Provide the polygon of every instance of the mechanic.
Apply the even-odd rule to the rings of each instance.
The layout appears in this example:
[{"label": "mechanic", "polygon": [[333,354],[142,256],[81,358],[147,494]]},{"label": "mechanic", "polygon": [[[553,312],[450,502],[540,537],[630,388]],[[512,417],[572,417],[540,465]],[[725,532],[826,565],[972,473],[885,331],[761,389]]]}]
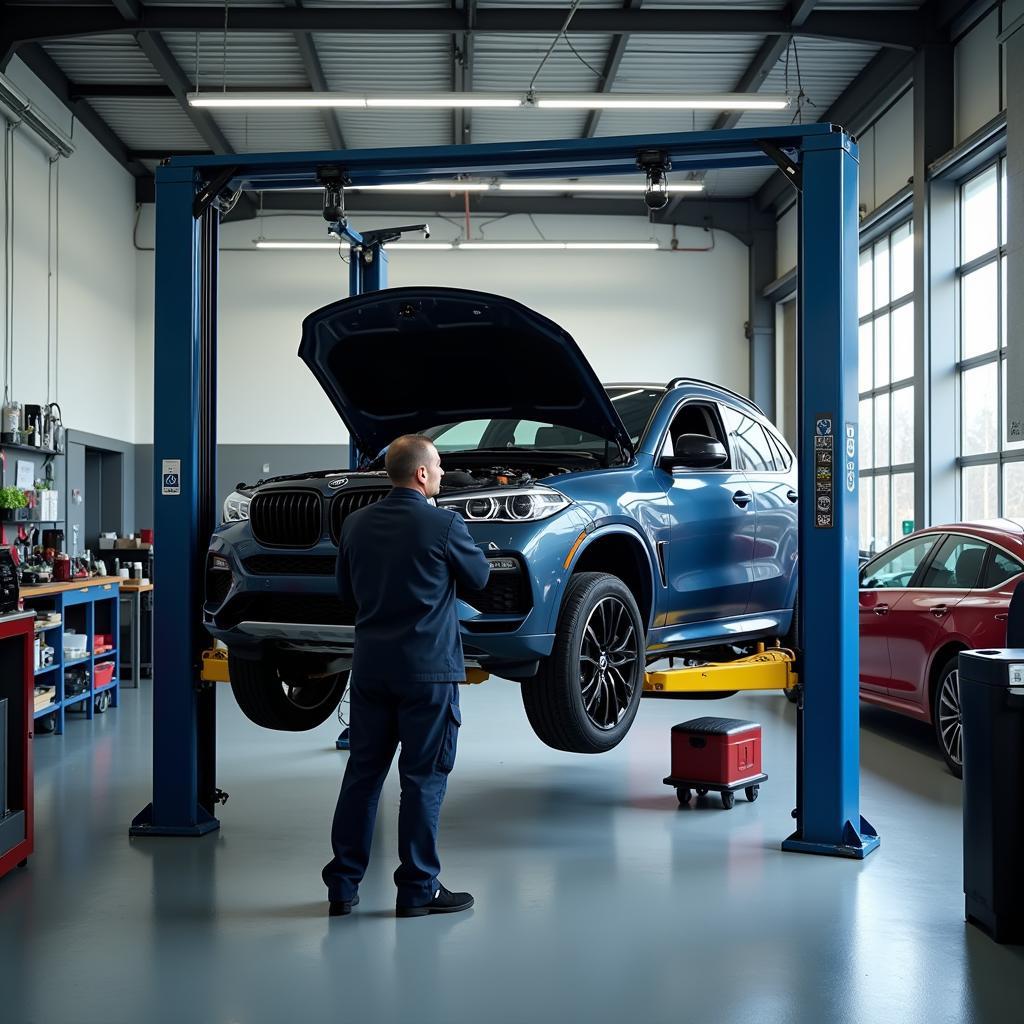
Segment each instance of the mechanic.
[{"label": "mechanic", "polygon": [[465,667],[455,603],[455,583],[471,590],[483,589],[489,577],[490,565],[457,512],[437,507],[431,499],[438,493],[443,472],[437,450],[427,437],[406,434],[390,444],[384,464],[393,487],[385,498],[346,517],[341,533],[336,572],[339,596],[356,604],[354,652],[349,684],[351,692],[351,749],[333,821],[332,842],[334,857],[321,873],[328,888],[331,916],[347,915],[359,901],[358,888],[367,867],[380,792],[398,746],[401,789],[398,829],[400,865],[393,876],[397,887],[396,916],[409,917],[468,910],[474,902],[470,893],[449,891],[438,880],[437,827],[448,776],[454,765],[460,716],[458,683],[465,680]]}]

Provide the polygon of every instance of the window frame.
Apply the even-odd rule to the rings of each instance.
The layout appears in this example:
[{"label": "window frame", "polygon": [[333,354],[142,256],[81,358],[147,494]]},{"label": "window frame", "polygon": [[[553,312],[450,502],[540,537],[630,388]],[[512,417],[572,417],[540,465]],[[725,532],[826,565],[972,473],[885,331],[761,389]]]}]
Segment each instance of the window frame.
[{"label": "window frame", "polygon": [[[1015,449],[1005,447],[1006,391],[1005,382],[1007,351],[1004,327],[1006,295],[1004,285],[1004,270],[1008,249],[1004,231],[1006,192],[1006,154],[1001,152],[957,182],[956,221],[955,289],[957,352],[954,367],[956,375],[956,499],[959,518],[967,520],[966,509],[965,469],[986,466],[996,467],[996,497],[995,518],[1005,515],[1004,466],[1024,461],[1024,447]],[[989,265],[995,265],[997,305],[996,326],[996,345],[992,351],[969,357],[963,358],[964,330],[963,291],[965,278]],[[996,448],[990,451],[964,455],[964,376],[968,371],[994,365],[996,369]],[[964,190],[976,179],[991,172],[994,167],[996,184],[996,247],[965,261],[961,259],[963,240]]]},{"label": "window frame", "polygon": [[[894,313],[909,306],[913,307],[912,323],[920,315],[916,303],[918,289],[913,281],[910,291],[894,300],[892,296],[894,275],[892,262],[893,236],[911,226],[910,240],[913,245],[913,218],[908,216],[859,249],[859,256],[870,251],[872,264],[871,279],[873,288],[876,277],[874,248],[885,239],[888,264],[888,302],[875,307],[872,300],[871,308],[862,314],[858,311],[858,335],[863,327],[871,326],[871,387],[861,391],[858,366],[858,414],[861,403],[871,402],[871,467],[858,466],[858,484],[870,481],[871,504],[869,518],[871,525],[868,535],[860,538],[860,549],[868,551],[878,538],[876,479],[887,479],[887,542],[872,556],[872,560],[899,542],[893,517],[893,481],[895,477],[909,476],[913,483],[915,502],[920,484],[913,453],[909,462],[893,463],[893,399],[896,394],[909,390],[912,394],[911,410],[915,412],[920,401],[917,360],[915,359],[910,376],[892,379],[892,336]],[[888,333],[890,379],[887,384],[876,385],[874,371],[874,332],[876,322],[885,316],[888,322]],[[877,432],[875,405],[878,398],[888,398],[888,461],[882,466],[876,465],[874,453]],[[859,423],[858,434],[863,439],[863,423]],[[861,513],[858,507],[858,526]],[[869,489],[864,487],[861,494]]]}]

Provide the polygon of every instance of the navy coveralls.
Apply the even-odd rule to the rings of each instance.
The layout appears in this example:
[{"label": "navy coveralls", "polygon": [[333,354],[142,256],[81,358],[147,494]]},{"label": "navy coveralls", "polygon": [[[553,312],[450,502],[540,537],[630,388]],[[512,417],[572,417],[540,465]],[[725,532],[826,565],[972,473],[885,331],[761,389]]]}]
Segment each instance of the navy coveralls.
[{"label": "navy coveralls", "polygon": [[433,898],[440,869],[436,840],[440,808],[455,756],[460,715],[458,685],[466,676],[455,603],[455,583],[477,591],[488,582],[489,564],[458,513],[432,505],[418,490],[396,486],[383,500],[349,515],[342,528],[336,572],[340,598],[356,602],[355,644],[351,674],[351,748],[333,822],[332,839],[334,857],[322,872],[332,901],[352,901],[367,866],[380,791],[400,743],[399,867],[395,873],[398,907],[423,905]]}]

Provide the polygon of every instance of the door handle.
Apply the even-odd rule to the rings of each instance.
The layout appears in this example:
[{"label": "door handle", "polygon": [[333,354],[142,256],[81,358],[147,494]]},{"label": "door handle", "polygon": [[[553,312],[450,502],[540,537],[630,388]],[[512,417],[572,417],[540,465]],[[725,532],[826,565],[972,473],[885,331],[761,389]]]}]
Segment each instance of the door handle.
[{"label": "door handle", "polygon": [[752,495],[746,492],[738,491],[732,495],[732,501],[741,508],[745,508],[752,500]]},{"label": "door handle", "polygon": [[796,503],[798,500],[798,493],[793,489],[789,489],[786,493],[786,498],[792,503]]},{"label": "door handle", "polygon": [[930,610],[932,615],[938,618],[944,616],[948,611],[948,606],[944,605],[939,605],[931,608]]},{"label": "door handle", "polygon": [[889,614],[890,606],[886,604],[879,604],[874,609],[874,613],[877,615],[884,615]]},{"label": "door handle", "polygon": [[998,621],[1008,621],[1008,613],[998,613],[993,617]]}]

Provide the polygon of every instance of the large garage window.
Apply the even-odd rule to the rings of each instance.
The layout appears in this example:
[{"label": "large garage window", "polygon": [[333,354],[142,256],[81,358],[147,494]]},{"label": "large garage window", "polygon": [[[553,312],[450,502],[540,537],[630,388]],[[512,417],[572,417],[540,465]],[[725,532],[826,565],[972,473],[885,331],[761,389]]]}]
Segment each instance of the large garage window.
[{"label": "large garage window", "polygon": [[958,318],[960,346],[958,366],[960,406],[960,515],[965,520],[1024,515],[1024,443],[1006,441],[1006,183],[1005,158],[961,184],[959,201]]},{"label": "large garage window", "polygon": [[912,523],[914,516],[914,343],[913,260],[912,226],[908,221],[860,252],[859,280],[860,547],[874,554],[902,535],[904,523]]}]

